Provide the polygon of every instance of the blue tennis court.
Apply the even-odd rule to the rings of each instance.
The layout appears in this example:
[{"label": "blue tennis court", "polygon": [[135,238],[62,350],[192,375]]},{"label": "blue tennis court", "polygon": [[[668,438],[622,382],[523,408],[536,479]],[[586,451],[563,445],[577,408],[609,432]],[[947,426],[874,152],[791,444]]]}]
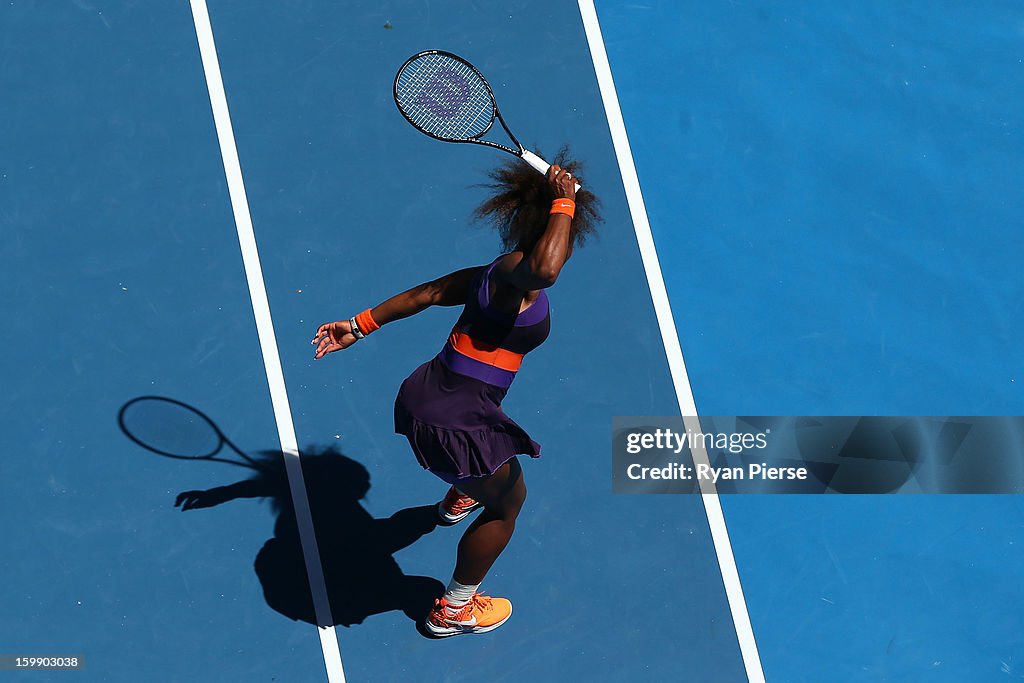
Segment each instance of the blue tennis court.
[{"label": "blue tennis court", "polygon": [[[4,430],[0,655],[81,655],[82,671],[2,671],[11,680],[522,681],[997,681],[1024,678],[1023,505],[1018,496],[623,496],[611,494],[610,420],[626,415],[990,415],[1021,415],[1024,280],[1020,277],[1024,11],[1010,3],[794,6],[752,2],[438,3],[400,0],[364,7],[312,2],[42,3],[16,0],[0,7],[0,248],[6,323],[0,331]],[[397,112],[390,88],[397,69],[410,54],[432,48],[456,51],[487,73],[505,118],[524,144],[548,157],[566,143],[585,165],[579,176],[602,200],[605,222],[551,290],[551,336],[525,363],[504,408],[543,445],[543,458],[522,463],[530,493],[511,543],[482,586],[515,602],[515,614],[499,631],[469,638],[426,639],[415,624],[450,576],[461,529],[435,526],[432,509],[448,487],[421,469],[393,425],[395,393],[408,373],[438,353],[459,312],[437,307],[384,329],[368,341],[315,363],[309,341],[320,322],[348,317],[410,286],[499,255],[497,236],[470,216],[489,191],[479,185],[505,154],[420,136]],[[180,408],[210,421],[166,436],[197,448],[223,447],[215,461],[167,458],[135,442],[124,418],[141,406],[143,427],[160,432]]]}]

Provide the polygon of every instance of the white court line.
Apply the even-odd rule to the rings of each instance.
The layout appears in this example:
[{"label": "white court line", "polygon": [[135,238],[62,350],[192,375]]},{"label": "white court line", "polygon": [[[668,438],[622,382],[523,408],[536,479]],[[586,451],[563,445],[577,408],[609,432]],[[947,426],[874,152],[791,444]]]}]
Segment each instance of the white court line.
[{"label": "white court line", "polygon": [[[593,0],[577,0],[581,13],[632,218],[680,409],[686,428],[695,432],[701,432],[700,424],[658,258],[605,47]],[[700,483],[703,501],[748,680],[752,683],[761,683],[765,680],[718,494],[714,483],[702,479]],[[694,464],[710,464],[706,451],[702,447],[692,452]]]},{"label": "white court line", "polygon": [[239,241],[270,392],[281,447],[285,457],[286,470],[297,521],[309,584],[311,589],[325,665],[330,683],[344,683],[345,679],[336,632],[334,628],[303,475],[298,447],[259,257],[212,30],[206,0],[191,0],[191,7],[222,156]]}]

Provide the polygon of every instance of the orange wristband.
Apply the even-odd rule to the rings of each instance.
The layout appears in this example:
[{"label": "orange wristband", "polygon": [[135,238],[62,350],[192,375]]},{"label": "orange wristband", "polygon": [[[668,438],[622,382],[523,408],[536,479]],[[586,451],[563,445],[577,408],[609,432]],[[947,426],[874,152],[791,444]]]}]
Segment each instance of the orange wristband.
[{"label": "orange wristband", "polygon": [[380,325],[374,320],[371,313],[371,309],[366,309],[366,310],[356,315],[355,320],[360,330],[364,335],[368,335],[377,330],[380,329]]},{"label": "orange wristband", "polygon": [[554,199],[551,207],[550,214],[563,214],[568,215],[571,219],[574,215],[575,207],[575,203],[573,200],[565,198]]}]

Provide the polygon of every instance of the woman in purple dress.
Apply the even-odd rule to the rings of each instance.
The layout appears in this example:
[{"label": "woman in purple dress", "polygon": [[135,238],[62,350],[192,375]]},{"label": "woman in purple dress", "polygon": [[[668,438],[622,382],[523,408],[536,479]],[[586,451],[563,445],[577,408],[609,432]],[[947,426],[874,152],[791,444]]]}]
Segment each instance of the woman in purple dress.
[{"label": "woman in purple dress", "polygon": [[571,253],[600,221],[597,197],[585,190],[575,191],[574,163],[567,163],[563,149],[545,178],[520,161],[509,162],[491,173],[495,194],[477,209],[477,216],[494,221],[507,251],[489,264],[459,270],[394,296],[352,318],[321,325],[313,340],[318,358],[351,345],[390,322],[414,315],[431,306],[463,306],[462,312],[440,354],[414,371],[403,383],[395,403],[395,431],[406,436],[420,465],[452,486],[437,510],[442,522],[454,525],[479,507],[484,509],[461,538],[453,577],[444,596],[437,600],[424,626],[437,637],[492,631],[507,620],[513,611],[509,600],[480,595],[479,584],[510,540],[527,493],[517,454],[539,457],[541,448],[500,406],[526,354],[544,342],[551,326],[546,289],[554,285]]}]

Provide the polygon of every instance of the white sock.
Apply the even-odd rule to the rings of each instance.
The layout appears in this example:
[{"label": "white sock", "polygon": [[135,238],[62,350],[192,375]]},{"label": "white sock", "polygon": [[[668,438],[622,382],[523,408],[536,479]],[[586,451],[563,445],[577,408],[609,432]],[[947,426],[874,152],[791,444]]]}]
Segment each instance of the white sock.
[{"label": "white sock", "polygon": [[468,603],[479,588],[480,584],[470,585],[465,585],[458,582],[453,577],[448,586],[445,593],[446,602],[453,607],[461,607]]}]

